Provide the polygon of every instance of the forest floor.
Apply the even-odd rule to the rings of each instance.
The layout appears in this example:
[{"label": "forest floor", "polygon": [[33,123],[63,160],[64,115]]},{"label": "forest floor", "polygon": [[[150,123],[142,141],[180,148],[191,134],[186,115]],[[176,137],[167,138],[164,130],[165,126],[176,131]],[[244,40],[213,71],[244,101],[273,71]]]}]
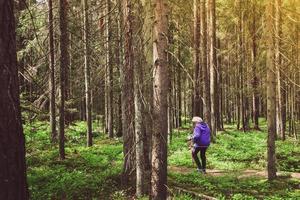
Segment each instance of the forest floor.
[{"label": "forest floor", "polygon": [[[191,154],[185,139],[189,135],[190,125],[174,131],[172,141],[169,146],[168,163],[168,183],[169,191],[173,199],[185,200],[195,199],[300,199],[300,142],[289,137],[285,142],[276,141],[278,177],[275,181],[268,182],[266,176],[266,123],[262,118],[261,123],[261,131],[252,131],[245,133],[236,130],[235,125],[225,125],[225,131],[218,133],[217,142],[209,147],[207,154],[207,174],[197,174],[195,165],[191,159]],[[47,122],[35,122],[24,127],[26,137],[27,165],[29,187],[32,199],[132,199],[132,193],[134,189],[130,186],[124,190],[120,189],[120,174],[122,170],[123,155],[122,150],[122,141],[118,139],[109,139],[101,133],[102,129],[95,123],[94,142],[93,147],[85,147],[85,122],[77,122],[68,127],[66,134],[66,160],[62,161],[58,159],[58,147],[49,142],[49,128]]]},{"label": "forest floor", "polygon": [[[223,176],[227,174],[237,174],[239,175],[238,178],[251,177],[256,176],[260,177],[267,178],[267,171],[255,170],[248,169],[235,171],[233,169],[232,171],[228,170],[222,170],[212,169],[208,169],[204,175],[213,176]],[[170,171],[183,174],[187,174],[195,172],[195,168],[181,167],[173,166],[171,166],[167,169]],[[299,179],[300,181],[300,173],[294,172],[277,172],[277,176],[280,177],[292,178]]]},{"label": "forest floor", "polygon": [[286,141],[276,141],[278,179],[272,182],[267,182],[266,162],[267,138],[266,123],[264,119],[260,119],[261,131],[252,130],[246,133],[236,130],[236,125],[233,124],[224,126],[226,131],[218,132],[217,142],[209,147],[207,154],[207,174],[201,174],[196,172],[196,165],[191,159],[191,153],[184,139],[188,136],[189,125],[174,133],[174,139],[170,145],[169,166],[169,183],[171,188],[174,187],[178,193],[178,190],[194,199],[198,196],[201,199],[209,199],[212,197],[219,199],[300,199],[300,142],[290,138]]}]

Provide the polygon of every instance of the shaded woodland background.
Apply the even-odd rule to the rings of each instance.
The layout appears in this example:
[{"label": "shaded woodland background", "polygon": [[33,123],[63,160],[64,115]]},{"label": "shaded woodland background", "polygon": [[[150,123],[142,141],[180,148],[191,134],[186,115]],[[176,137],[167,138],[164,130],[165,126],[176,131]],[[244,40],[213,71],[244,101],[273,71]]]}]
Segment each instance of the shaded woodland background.
[{"label": "shaded woodland background", "polygon": [[[121,2],[92,1],[88,3],[86,13],[81,2],[71,2],[66,3],[66,19],[65,26],[66,58],[66,64],[64,76],[66,95],[66,122],[70,123],[74,120],[85,120],[86,116],[85,95],[85,77],[84,70],[86,53],[90,71],[90,85],[92,117],[105,124],[105,130],[112,136],[121,135],[121,90],[125,51],[122,47],[125,43],[124,34],[125,25]],[[214,96],[216,129],[222,130],[224,122],[236,121],[238,129],[242,128],[246,131],[249,127],[249,120],[255,121],[255,128],[259,128],[257,121],[258,116],[263,117],[267,115],[266,98],[267,77],[266,72],[267,41],[266,30],[266,1],[218,1],[216,5],[216,44],[215,48]],[[205,88],[205,82],[211,78],[209,68],[205,76],[205,66],[209,66],[210,58],[208,32],[211,28],[202,2],[169,1],[168,32],[168,56],[170,84],[169,101],[169,129],[180,126],[182,116],[189,117],[196,114],[202,116],[204,111],[203,99],[209,92],[209,88]],[[58,5],[54,2],[52,13],[52,27],[48,20],[48,5],[43,1],[21,3],[17,6],[18,22],[17,30],[18,40],[18,57],[21,63],[20,68],[20,78],[22,106],[26,109],[32,110],[31,116],[26,116],[29,121],[37,117],[44,119],[48,117],[49,105],[49,64],[57,66],[54,75],[56,89],[54,95],[58,96],[59,84],[59,72],[58,67],[60,63],[59,42],[59,17]],[[299,118],[299,70],[298,66],[299,58],[299,18],[297,1],[284,1],[274,11],[272,29],[276,45],[274,49],[276,56],[276,85],[280,85],[280,94],[277,88],[277,100],[280,108],[282,125],[283,130],[279,136],[284,137],[282,132],[296,136],[296,125]],[[133,52],[137,67],[141,69],[143,96],[146,111],[150,108],[153,70],[152,63],[152,45],[153,9],[150,2],[141,2],[131,4],[132,25],[131,32],[134,42]],[[49,27],[53,35],[53,46],[49,45]],[[84,15],[87,20],[88,26],[84,22]]]}]

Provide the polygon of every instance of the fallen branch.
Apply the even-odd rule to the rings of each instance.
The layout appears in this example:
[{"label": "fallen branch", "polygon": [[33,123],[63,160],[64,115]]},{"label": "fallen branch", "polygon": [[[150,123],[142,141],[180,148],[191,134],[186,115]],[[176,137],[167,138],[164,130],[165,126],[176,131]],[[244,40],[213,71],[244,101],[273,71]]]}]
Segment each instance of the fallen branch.
[{"label": "fallen branch", "polygon": [[203,194],[188,190],[184,188],[182,188],[175,186],[170,187],[176,190],[180,192],[178,193],[185,193],[190,194],[196,197],[199,197],[201,199],[213,200],[217,200],[216,198],[209,196]]}]

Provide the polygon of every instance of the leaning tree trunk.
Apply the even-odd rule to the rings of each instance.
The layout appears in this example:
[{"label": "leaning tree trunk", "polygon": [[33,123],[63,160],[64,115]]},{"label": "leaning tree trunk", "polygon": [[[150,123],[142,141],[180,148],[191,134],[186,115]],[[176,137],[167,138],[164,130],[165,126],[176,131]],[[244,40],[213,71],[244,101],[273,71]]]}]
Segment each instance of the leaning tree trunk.
[{"label": "leaning tree trunk", "polygon": [[211,124],[212,141],[216,141],[216,131],[215,102],[215,80],[216,76],[215,76],[217,64],[216,51],[216,26],[215,5],[215,0],[209,0],[208,3],[209,21],[209,29],[208,27],[209,36],[210,54],[209,52],[210,60],[210,68],[209,66],[210,72],[210,89],[211,109]]},{"label": "leaning tree trunk", "polygon": [[90,41],[89,34],[89,25],[88,8],[88,4],[87,0],[82,0],[83,6],[84,26],[84,61],[85,66],[84,70],[85,78],[85,100],[86,112],[87,132],[87,146],[92,146],[92,118],[91,111],[92,113],[91,102],[91,98],[90,81],[91,77],[90,76],[90,48],[89,39]]},{"label": "leaning tree trunk", "polygon": [[19,96],[19,89],[18,72],[16,50],[15,17],[14,19],[14,1],[10,0],[0,1],[0,80],[0,139],[0,199],[25,200],[29,199],[29,195],[27,186],[26,175],[25,148],[25,140],[23,132]]},{"label": "leaning tree trunk", "polygon": [[276,78],[274,60],[273,62],[274,54],[274,45],[273,28],[274,0],[269,0],[266,9],[267,16],[266,17],[266,23],[267,45],[267,74],[267,112],[268,134],[268,141],[267,139],[268,147],[268,162],[267,166],[268,172],[268,180],[272,180],[276,178],[276,164],[275,147],[276,125],[276,94],[275,96],[276,88]]},{"label": "leaning tree trunk", "polygon": [[65,86],[66,72],[66,68],[68,68],[68,44],[67,23],[67,1],[65,0],[59,0],[59,17],[60,21],[59,25],[60,35],[60,78],[59,82],[60,90],[60,95],[59,116],[59,151],[60,159],[65,159],[65,151],[64,147],[65,141],[65,101],[66,91]]},{"label": "leaning tree trunk", "polygon": [[154,124],[153,131],[152,163],[151,182],[151,198],[155,200],[167,199],[167,160],[168,120],[168,105],[169,77],[167,58],[167,47],[168,19],[167,0],[155,0],[155,6],[154,10],[155,16],[155,20],[153,32],[154,41],[153,44],[153,61],[154,69],[153,73],[154,79],[153,85],[154,89],[154,95],[153,126]]},{"label": "leaning tree trunk", "polygon": [[50,93],[49,98],[49,102],[50,120],[51,140],[53,142],[57,139],[56,124],[56,104],[55,95],[56,91],[55,82],[55,70],[54,43],[54,39],[53,20],[53,11],[52,0],[48,0],[48,8],[49,12],[48,12],[49,32],[49,89]]},{"label": "leaning tree trunk", "polygon": [[123,138],[124,142],[123,151],[125,158],[124,157],[123,176],[123,184],[127,184],[130,174],[134,170],[135,166],[135,147],[134,118],[134,83],[133,79],[134,75],[133,64],[134,66],[133,45],[133,28],[132,24],[133,20],[132,9],[133,3],[129,0],[124,0],[123,3],[124,26],[125,40],[124,44],[125,56],[125,61],[122,72],[123,76],[122,77],[122,120]]}]

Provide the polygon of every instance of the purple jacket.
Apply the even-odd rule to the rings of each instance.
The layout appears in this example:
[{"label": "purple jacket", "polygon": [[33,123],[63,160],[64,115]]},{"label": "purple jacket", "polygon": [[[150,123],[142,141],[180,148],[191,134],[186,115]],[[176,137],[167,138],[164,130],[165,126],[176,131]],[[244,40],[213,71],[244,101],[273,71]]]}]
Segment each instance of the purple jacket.
[{"label": "purple jacket", "polygon": [[210,129],[209,127],[206,123],[202,122],[201,123],[197,123],[194,129],[193,138],[194,143],[194,147],[208,147],[210,144]]}]

